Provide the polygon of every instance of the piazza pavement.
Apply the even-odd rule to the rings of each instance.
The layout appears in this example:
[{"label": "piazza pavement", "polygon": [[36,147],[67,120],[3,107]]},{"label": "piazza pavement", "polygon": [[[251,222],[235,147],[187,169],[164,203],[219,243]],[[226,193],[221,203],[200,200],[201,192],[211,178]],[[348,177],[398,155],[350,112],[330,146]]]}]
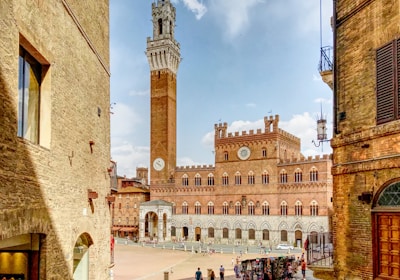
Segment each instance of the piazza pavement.
[{"label": "piazza pavement", "polygon": [[[203,274],[203,279],[207,280],[208,269],[214,270],[217,279],[219,279],[219,269],[222,264],[225,269],[225,280],[237,279],[234,274],[233,265],[237,257],[242,260],[271,257],[288,256],[293,256],[297,259],[303,252],[299,249],[295,249],[290,252],[274,249],[270,252],[262,247],[252,246],[247,247],[245,246],[202,244],[197,242],[173,243],[162,243],[158,244],[146,243],[135,243],[130,240],[117,238],[116,241],[114,255],[114,265],[111,270],[111,280],[183,280],[194,279],[195,272],[199,266]],[[306,270],[306,280],[318,279],[312,277],[312,271]],[[302,279],[301,270],[298,270],[293,279]]]}]

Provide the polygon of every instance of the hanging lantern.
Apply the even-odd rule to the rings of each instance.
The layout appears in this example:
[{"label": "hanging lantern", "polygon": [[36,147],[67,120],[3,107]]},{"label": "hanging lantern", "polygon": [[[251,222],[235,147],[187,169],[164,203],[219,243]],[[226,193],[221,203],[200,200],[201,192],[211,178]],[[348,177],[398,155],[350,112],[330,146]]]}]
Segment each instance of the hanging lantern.
[{"label": "hanging lantern", "polygon": [[327,130],[326,124],[326,120],[321,118],[322,119],[317,120],[317,138],[319,141],[323,141],[327,139],[327,134],[326,130]]}]

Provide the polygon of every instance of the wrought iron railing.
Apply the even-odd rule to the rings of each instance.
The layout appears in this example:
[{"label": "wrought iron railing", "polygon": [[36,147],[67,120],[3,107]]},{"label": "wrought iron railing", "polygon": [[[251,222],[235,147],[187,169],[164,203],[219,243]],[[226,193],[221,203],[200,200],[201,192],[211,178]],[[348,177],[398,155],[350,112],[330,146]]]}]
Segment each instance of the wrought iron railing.
[{"label": "wrought iron railing", "polygon": [[334,70],[333,69],[333,62],[332,64],[333,56],[333,48],[330,46],[324,46],[326,47],[321,47],[320,52],[320,58],[319,67],[318,65],[319,72],[330,71]]},{"label": "wrought iron railing", "polygon": [[332,233],[328,232],[323,232],[319,233],[313,233],[307,236],[306,246],[307,254],[307,261],[308,265],[324,267],[333,267],[333,244]]}]

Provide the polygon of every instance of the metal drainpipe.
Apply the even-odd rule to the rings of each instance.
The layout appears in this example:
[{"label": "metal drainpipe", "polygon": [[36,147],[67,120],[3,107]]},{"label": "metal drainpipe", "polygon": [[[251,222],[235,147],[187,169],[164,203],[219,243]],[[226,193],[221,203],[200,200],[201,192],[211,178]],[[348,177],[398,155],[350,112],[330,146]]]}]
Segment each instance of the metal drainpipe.
[{"label": "metal drainpipe", "polygon": [[337,24],[337,17],[336,4],[337,0],[333,0],[333,104],[334,130],[334,134],[336,135],[340,133],[338,130],[337,109],[338,111],[337,88],[337,49],[337,40],[336,36],[337,36],[336,32]]}]

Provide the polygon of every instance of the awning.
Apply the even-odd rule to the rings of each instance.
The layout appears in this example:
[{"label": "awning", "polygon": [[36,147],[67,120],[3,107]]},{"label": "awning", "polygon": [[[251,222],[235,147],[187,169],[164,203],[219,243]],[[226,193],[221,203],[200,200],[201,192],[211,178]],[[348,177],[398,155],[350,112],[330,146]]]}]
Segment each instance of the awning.
[{"label": "awning", "polygon": [[118,231],[120,228],[121,227],[112,227],[112,231]]}]

